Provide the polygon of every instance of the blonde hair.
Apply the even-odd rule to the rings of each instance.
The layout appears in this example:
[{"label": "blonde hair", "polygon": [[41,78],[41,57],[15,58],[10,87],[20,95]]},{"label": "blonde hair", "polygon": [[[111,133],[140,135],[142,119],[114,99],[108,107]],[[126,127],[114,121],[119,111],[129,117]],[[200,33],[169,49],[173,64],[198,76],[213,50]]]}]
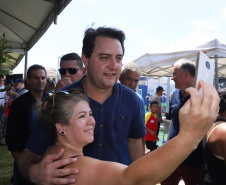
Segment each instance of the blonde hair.
[{"label": "blonde hair", "polygon": [[59,91],[55,93],[50,93],[50,95],[39,105],[38,106],[38,118],[39,120],[47,129],[48,134],[51,135],[52,142],[55,142],[56,140],[57,135],[55,125],[56,122],[61,124],[64,125],[68,125],[74,111],[74,107],[81,101],[86,101],[88,104],[88,98],[85,92],[81,89],[70,89],[72,90],[64,91]]}]

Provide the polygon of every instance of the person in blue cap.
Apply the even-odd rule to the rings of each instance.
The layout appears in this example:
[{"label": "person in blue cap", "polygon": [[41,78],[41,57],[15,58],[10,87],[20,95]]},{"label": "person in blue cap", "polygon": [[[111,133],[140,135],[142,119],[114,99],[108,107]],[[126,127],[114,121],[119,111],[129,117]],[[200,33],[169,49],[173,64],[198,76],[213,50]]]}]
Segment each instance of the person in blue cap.
[{"label": "person in blue cap", "polygon": [[18,94],[23,90],[24,86],[24,80],[21,78],[20,78],[16,80],[15,83],[15,92]]},{"label": "person in blue cap", "polygon": [[21,78],[18,79],[17,78],[14,84],[15,84],[15,89],[11,91],[13,92],[10,93],[10,100],[11,104],[12,102],[18,95],[22,90],[23,92],[24,86],[24,80]]}]

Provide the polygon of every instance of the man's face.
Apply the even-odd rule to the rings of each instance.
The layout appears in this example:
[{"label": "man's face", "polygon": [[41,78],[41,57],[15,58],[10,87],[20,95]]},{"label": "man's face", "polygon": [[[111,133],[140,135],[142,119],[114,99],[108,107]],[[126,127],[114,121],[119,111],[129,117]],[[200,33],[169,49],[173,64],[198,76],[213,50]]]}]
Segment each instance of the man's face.
[{"label": "man's face", "polygon": [[140,75],[135,72],[129,71],[128,69],[124,75],[120,77],[120,82],[124,85],[132,89],[132,90],[136,90],[140,77]]},{"label": "man's face", "polygon": [[172,80],[175,82],[175,88],[179,89],[184,90],[183,88],[184,84],[185,76],[184,72],[177,68],[179,67],[177,65],[173,67],[173,71],[171,79]]},{"label": "man's face", "polygon": [[44,91],[46,84],[47,83],[45,71],[41,69],[36,69],[38,70],[32,70],[31,73],[31,78],[27,78],[28,86],[29,84],[29,89],[35,91],[39,92],[40,91]]},{"label": "man's face", "polygon": [[19,82],[20,83],[16,83],[16,87],[19,91],[20,90],[23,88],[23,83]]},{"label": "man's face", "polygon": [[78,70],[76,74],[70,74],[68,70],[65,71],[67,72],[63,75],[61,75],[61,79],[66,78],[64,77],[68,77],[71,78],[72,82],[75,82],[79,80],[83,77],[84,73],[83,70],[84,69],[79,69],[80,67],[77,65],[77,61],[75,60],[65,60],[61,61],[61,68],[74,68],[78,69],[80,70]]},{"label": "man's face", "polygon": [[86,58],[83,54],[83,61],[85,65],[87,68],[87,76],[89,81],[95,86],[99,88],[104,89],[112,88],[118,80],[120,76],[121,72],[123,53],[122,47],[120,42],[118,41],[120,40],[104,37],[100,37],[100,36],[96,38],[95,43],[95,47],[93,53],[92,53],[90,58]]}]

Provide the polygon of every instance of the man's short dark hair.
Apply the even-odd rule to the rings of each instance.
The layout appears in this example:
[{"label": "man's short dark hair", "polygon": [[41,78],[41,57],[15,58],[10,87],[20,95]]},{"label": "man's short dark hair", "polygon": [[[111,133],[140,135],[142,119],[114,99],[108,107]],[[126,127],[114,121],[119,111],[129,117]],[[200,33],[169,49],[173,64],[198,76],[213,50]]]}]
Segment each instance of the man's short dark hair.
[{"label": "man's short dark hair", "polygon": [[47,76],[47,74],[46,69],[42,66],[38,64],[35,64],[31,66],[28,68],[27,74],[27,78],[31,79],[29,78],[31,78],[31,73],[33,70],[37,70],[41,69],[45,71],[45,75]]},{"label": "man's short dark hair", "polygon": [[83,41],[82,54],[86,55],[85,56],[85,57],[90,58],[95,46],[95,41],[96,37],[100,36],[105,37],[111,38],[113,39],[117,39],[120,41],[122,48],[123,52],[123,56],[125,51],[124,46],[125,35],[124,32],[120,30],[115,28],[104,27],[100,27],[96,29],[90,28],[88,28],[85,32]]},{"label": "man's short dark hair", "polygon": [[0,73],[0,78],[4,78],[5,77],[1,74]]},{"label": "man's short dark hair", "polygon": [[78,54],[73,52],[74,53],[69,53],[64,55],[64,56],[61,57],[60,63],[63,61],[72,60],[76,60],[77,61],[77,65],[81,68],[83,67],[83,62],[81,58]]},{"label": "man's short dark hair", "polygon": [[156,88],[156,92],[163,91],[164,91],[163,87],[161,86],[160,86]]},{"label": "man's short dark hair", "polygon": [[159,105],[158,104],[158,102],[157,101],[153,101],[150,103],[150,107],[155,104]]}]

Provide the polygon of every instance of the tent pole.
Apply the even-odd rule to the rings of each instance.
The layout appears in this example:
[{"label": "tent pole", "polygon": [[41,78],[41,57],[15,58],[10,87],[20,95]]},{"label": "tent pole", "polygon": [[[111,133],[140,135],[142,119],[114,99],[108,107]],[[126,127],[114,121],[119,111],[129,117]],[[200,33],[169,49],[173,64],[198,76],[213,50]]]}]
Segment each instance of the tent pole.
[{"label": "tent pole", "polygon": [[28,56],[28,51],[25,51],[25,59],[24,72],[24,79],[26,79],[27,75],[27,70]]},{"label": "tent pole", "polygon": [[219,83],[218,70],[218,55],[213,56],[215,57],[215,87],[217,91],[219,88]]},{"label": "tent pole", "polygon": [[170,93],[170,77],[167,77],[167,92],[166,105],[166,112],[169,113],[169,99],[170,95],[169,97]]}]

